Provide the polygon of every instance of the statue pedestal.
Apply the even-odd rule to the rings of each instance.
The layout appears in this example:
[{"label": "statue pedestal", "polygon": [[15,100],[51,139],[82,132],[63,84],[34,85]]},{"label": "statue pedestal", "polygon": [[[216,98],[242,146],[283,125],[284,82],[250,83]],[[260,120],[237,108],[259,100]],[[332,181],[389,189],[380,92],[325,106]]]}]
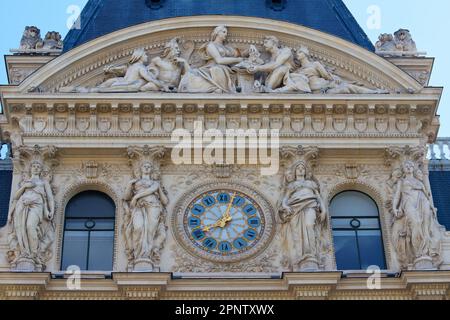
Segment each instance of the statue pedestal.
[{"label": "statue pedestal", "polygon": [[131,271],[136,272],[158,272],[159,270],[159,268],[155,268],[153,265],[152,261],[148,259],[139,259],[134,262],[134,265],[131,266]]},{"label": "statue pedestal", "polygon": [[433,265],[433,261],[431,257],[427,257],[421,257],[415,260],[413,265],[413,269],[416,270],[436,270],[436,269]]},{"label": "statue pedestal", "polygon": [[12,271],[17,272],[33,272],[42,271],[42,267],[35,264],[34,260],[27,258],[19,258],[12,267]]},{"label": "statue pedestal", "polygon": [[316,258],[308,257],[299,262],[295,267],[294,265],[294,272],[311,272],[320,270],[319,265],[319,263]]}]

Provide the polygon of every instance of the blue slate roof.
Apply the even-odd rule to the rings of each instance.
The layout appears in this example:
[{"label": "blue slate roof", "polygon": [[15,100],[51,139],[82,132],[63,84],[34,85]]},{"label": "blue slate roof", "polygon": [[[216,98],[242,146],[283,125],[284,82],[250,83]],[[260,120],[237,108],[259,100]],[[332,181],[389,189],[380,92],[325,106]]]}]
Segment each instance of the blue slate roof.
[{"label": "blue slate roof", "polygon": [[328,33],[352,42],[374,52],[374,47],[364,32],[345,5],[342,0],[276,0],[283,4],[278,7],[269,0],[159,0],[160,5],[152,6],[148,4],[152,0],[89,0],[81,14],[81,28],[70,30],[64,41],[64,51],[67,51],[84,43],[99,37],[121,29],[142,23],[174,17],[201,15],[230,15],[258,17],[290,22],[308,27]]},{"label": "blue slate roof", "polygon": [[430,171],[430,181],[433,197],[434,203],[438,211],[438,219],[440,223],[446,227],[446,230],[450,231],[450,171]]},{"label": "blue slate roof", "polygon": [[9,206],[12,181],[13,172],[10,170],[0,170],[0,229],[6,225],[8,217],[8,212]]}]

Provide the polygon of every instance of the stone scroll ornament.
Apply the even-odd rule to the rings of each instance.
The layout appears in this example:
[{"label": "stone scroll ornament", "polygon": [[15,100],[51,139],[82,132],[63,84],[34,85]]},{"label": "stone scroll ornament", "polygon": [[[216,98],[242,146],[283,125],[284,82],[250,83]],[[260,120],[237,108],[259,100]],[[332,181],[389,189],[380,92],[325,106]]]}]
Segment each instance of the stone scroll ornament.
[{"label": "stone scroll ornament", "polygon": [[8,224],[10,229],[8,237],[9,243],[8,259],[12,270],[19,271],[39,272],[45,271],[47,263],[52,256],[52,246],[55,234],[54,217],[55,209],[54,192],[51,185],[53,175],[52,170],[58,163],[55,158],[57,150],[54,146],[38,147],[19,146],[15,153],[19,158],[14,165],[22,172],[22,178],[14,194],[10,208]]},{"label": "stone scroll ornament", "polygon": [[408,147],[402,148],[391,147],[387,151],[387,156],[393,168],[391,177],[387,184],[389,193],[393,195],[392,200],[386,204],[393,216],[392,231],[392,241],[396,252],[399,265],[402,270],[416,270],[437,269],[442,264],[441,251],[441,242],[445,228],[438,223],[437,216],[437,210],[434,206],[424,163],[426,148],[412,148]]},{"label": "stone scroll ornament", "polygon": [[[302,46],[298,49],[282,46],[279,39],[274,36],[266,36],[262,48],[271,57],[266,61],[262,59],[260,51],[255,45],[251,45],[247,48],[238,48],[231,45],[228,41],[228,28],[222,25],[215,28],[210,35],[210,40],[196,49],[192,41],[183,42],[176,37],[167,43],[162,54],[150,60],[146,51],[141,48],[135,49],[127,65],[109,66],[104,69],[105,80],[97,86],[93,88],[71,86],[59,88],[59,92],[102,93],[120,92],[213,93],[217,94],[254,93],[280,93],[317,94],[377,94],[390,93],[384,90],[368,88],[358,82],[345,80],[318,61],[313,61],[309,53],[309,49]],[[197,57],[199,61],[194,68],[189,62],[191,56]]]},{"label": "stone scroll ornament", "polygon": [[165,153],[165,147],[128,147],[128,155],[134,174],[134,178],[127,185],[123,199],[124,219],[122,229],[125,240],[126,252],[128,260],[128,271],[135,271],[159,272],[160,264],[160,254],[165,244],[167,232],[166,219],[166,207],[169,202],[168,196],[166,191],[161,184],[160,177],[160,167],[159,162]]},{"label": "stone scroll ornament", "polygon": [[282,198],[278,207],[278,219],[281,226],[280,233],[282,244],[284,266],[291,272],[313,271],[324,270],[326,257],[330,249],[330,242],[327,238],[328,222],[326,205],[321,195],[320,185],[313,175],[311,166],[318,155],[318,148],[313,147],[303,148],[284,147],[281,151],[282,158],[286,160]]}]

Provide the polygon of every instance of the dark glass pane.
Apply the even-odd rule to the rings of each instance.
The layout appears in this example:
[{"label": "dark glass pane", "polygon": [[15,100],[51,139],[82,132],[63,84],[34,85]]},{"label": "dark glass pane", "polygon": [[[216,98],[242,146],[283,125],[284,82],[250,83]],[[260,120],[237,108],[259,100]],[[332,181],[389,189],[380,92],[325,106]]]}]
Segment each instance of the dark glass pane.
[{"label": "dark glass pane", "polygon": [[62,260],[62,270],[66,270],[69,266],[74,265],[78,266],[82,270],[86,269],[87,254],[88,244],[88,232],[80,231],[66,231],[64,234],[63,255]]},{"label": "dark glass pane", "polygon": [[112,219],[95,219],[95,225],[93,229],[93,230],[100,231],[109,231],[114,230],[114,225],[115,221]]},{"label": "dark glass pane", "polygon": [[81,230],[88,231],[88,230],[85,225],[86,220],[84,219],[67,219],[66,222],[65,229],[66,231],[75,230]]},{"label": "dark glass pane", "polygon": [[90,231],[94,230],[103,231],[114,230],[114,219],[86,219],[66,219],[66,225],[65,230],[70,230],[77,231],[81,230]]},{"label": "dark glass pane", "polygon": [[354,231],[334,231],[333,234],[335,248],[336,260],[338,270],[359,270],[360,266],[358,256],[358,252],[355,233]]},{"label": "dark glass pane", "polygon": [[369,231],[358,231],[358,238],[360,250],[360,254],[362,266],[362,269],[366,269],[370,266],[378,266],[381,270],[386,269],[386,265],[384,255],[384,251],[382,237],[380,230],[371,230]]},{"label": "dark glass pane", "polygon": [[353,216],[362,216],[366,217],[369,216],[378,217],[379,214],[377,205],[370,197],[363,193],[355,191],[347,191],[339,194],[333,199],[330,205],[330,213],[332,217],[344,216],[348,217]]},{"label": "dark glass pane", "polygon": [[97,191],[86,191],[78,194],[70,200],[66,207],[66,218],[84,217],[99,218],[115,218],[115,205],[113,200],[105,194]]},{"label": "dark glass pane", "polygon": [[89,258],[89,270],[102,271],[111,271],[113,264],[113,253],[114,231],[95,231],[91,233],[90,243]]},{"label": "dark glass pane", "polygon": [[[113,262],[114,230],[115,219],[115,204],[107,195],[96,191],[87,191],[79,194],[70,200],[66,208],[66,216],[62,264],[61,266],[64,271],[69,265],[75,265],[79,266],[81,270],[111,271]],[[90,239],[88,244],[88,237],[90,233]]]},{"label": "dark glass pane", "polygon": [[352,229],[350,223],[352,219],[343,218],[345,219],[343,219],[339,218],[333,218],[332,221],[332,228],[335,229]]},{"label": "dark glass pane", "polygon": [[379,219],[357,219],[359,220],[361,224],[360,228],[363,229],[380,229]]}]

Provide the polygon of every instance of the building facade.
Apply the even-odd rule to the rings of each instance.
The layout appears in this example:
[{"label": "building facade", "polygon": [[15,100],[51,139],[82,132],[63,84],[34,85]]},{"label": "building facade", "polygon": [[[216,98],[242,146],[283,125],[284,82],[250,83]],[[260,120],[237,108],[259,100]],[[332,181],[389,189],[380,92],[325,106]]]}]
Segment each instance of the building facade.
[{"label": "building facade", "polygon": [[432,161],[430,174],[427,147],[435,142],[440,124],[437,112],[442,89],[428,86],[434,59],[422,56],[407,29],[384,35],[373,46],[341,1],[253,1],[218,3],[214,0],[202,7],[190,2],[90,0],[81,16],[81,28],[70,31],[63,43],[59,34],[50,31],[42,40],[36,27],[26,27],[20,46],[6,61],[10,84],[0,88],[3,113],[0,117],[2,140],[10,146],[10,155],[1,163],[2,191],[0,209],[0,298],[46,299],[448,299],[450,285],[450,238],[445,194],[437,196],[446,181]]}]

